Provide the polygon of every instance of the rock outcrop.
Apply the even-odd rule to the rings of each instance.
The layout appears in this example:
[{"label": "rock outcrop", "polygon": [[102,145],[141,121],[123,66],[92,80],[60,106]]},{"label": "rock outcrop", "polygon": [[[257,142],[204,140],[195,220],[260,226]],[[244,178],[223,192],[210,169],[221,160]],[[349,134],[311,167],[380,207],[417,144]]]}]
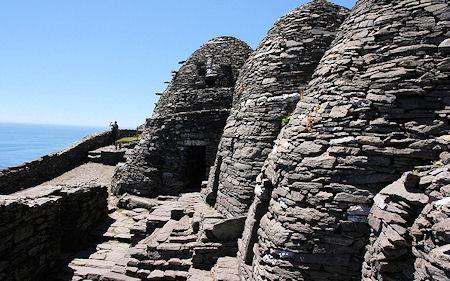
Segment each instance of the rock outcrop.
[{"label": "rock outcrop", "polygon": [[283,128],[264,166],[255,190],[256,197],[249,211],[243,237],[240,243],[241,274],[248,280],[279,280],[280,276],[285,280],[360,280],[364,249],[370,233],[367,218],[374,195],[405,172],[436,159],[443,148],[437,138],[448,133],[450,71],[448,42],[450,9],[447,0],[418,1],[360,0],[341,27],[341,31],[323,58],[287,126]]},{"label": "rock outcrop", "polygon": [[275,140],[281,129],[283,120],[288,121],[290,115],[294,109],[321,58],[330,45],[335,36],[335,32],[348,14],[348,9],[330,3],[326,1],[313,1],[294,10],[281,18],[271,29],[265,38],[243,67],[237,83],[232,110],[225,127],[214,166],[211,170],[207,188],[203,191],[208,202],[225,215],[230,216],[244,216],[253,199],[255,181],[264,162],[272,148]]},{"label": "rock outcrop", "polygon": [[214,162],[218,143],[231,107],[234,86],[240,69],[250,54],[251,50],[243,41],[230,37],[218,37],[209,41],[193,54],[174,75],[173,80],[163,94],[157,105],[153,117],[147,120],[141,141],[129,155],[126,163],[118,168],[113,179],[113,192],[118,193],[126,192],[140,195],[169,194],[176,194],[183,190],[200,188],[201,181],[206,179],[209,168]]}]

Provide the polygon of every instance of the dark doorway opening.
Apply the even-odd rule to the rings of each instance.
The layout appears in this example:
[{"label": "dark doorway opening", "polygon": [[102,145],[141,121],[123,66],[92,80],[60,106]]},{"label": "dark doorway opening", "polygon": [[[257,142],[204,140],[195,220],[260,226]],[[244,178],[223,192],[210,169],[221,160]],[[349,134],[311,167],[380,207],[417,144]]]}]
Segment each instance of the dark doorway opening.
[{"label": "dark doorway opening", "polygon": [[203,180],[206,180],[206,171],[207,167],[206,162],[206,146],[188,146],[187,149],[187,158],[185,170],[186,185],[185,189],[191,191],[199,191],[201,188],[201,184]]},{"label": "dark doorway opening", "polygon": [[198,75],[203,77],[206,76],[207,72],[206,66],[205,63],[201,62],[198,62],[197,65],[197,71]]},{"label": "dark doorway opening", "polygon": [[220,66],[224,77],[224,86],[227,87],[233,87],[234,85],[233,73],[232,66],[230,65],[222,65]]},{"label": "dark doorway opening", "polygon": [[206,76],[205,81],[207,89],[208,88],[212,88],[216,86],[216,78],[212,76]]}]

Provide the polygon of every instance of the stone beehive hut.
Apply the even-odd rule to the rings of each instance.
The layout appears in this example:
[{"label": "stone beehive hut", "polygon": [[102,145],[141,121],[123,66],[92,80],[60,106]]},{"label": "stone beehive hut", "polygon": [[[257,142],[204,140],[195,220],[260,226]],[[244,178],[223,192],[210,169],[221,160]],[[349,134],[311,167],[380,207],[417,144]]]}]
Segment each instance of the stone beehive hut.
[{"label": "stone beehive hut", "polygon": [[317,0],[299,7],[280,19],[271,29],[266,37],[243,67],[236,87],[234,105],[223,134],[214,166],[211,171],[207,188],[204,192],[208,202],[216,207],[221,212],[229,216],[241,216],[245,214],[253,199],[255,180],[260,171],[264,161],[271,150],[274,141],[282,126],[282,119],[287,117],[293,110],[319,61],[335,37],[335,32],[348,14],[348,9],[321,0]]},{"label": "stone beehive hut", "polygon": [[249,211],[243,236],[240,242],[241,274],[255,280],[278,280],[280,275],[287,280],[360,280],[364,248],[368,240],[369,231],[367,217],[374,194],[415,166],[437,159],[442,146],[435,138],[448,134],[448,113],[450,92],[449,23],[450,10],[448,2],[443,0],[415,1],[360,0],[344,23],[339,34],[317,68],[288,125],[282,130],[258,180],[255,199]]},{"label": "stone beehive hut", "polygon": [[147,120],[141,141],[128,157],[127,162],[116,170],[113,180],[113,190],[116,194],[125,192],[143,195],[162,194],[175,194],[187,189],[200,188],[201,181],[206,179],[208,171],[214,160],[218,143],[231,107],[234,85],[240,69],[252,50],[243,42],[231,37],[218,37],[209,41],[198,50],[184,63],[179,71],[175,73],[173,80],[162,95],[151,118]]}]

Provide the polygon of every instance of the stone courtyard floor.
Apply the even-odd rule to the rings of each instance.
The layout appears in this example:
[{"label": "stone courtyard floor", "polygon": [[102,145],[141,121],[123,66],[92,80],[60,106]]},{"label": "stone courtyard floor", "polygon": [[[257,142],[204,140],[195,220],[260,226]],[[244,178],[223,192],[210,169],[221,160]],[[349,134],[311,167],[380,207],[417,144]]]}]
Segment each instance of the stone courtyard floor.
[{"label": "stone courtyard floor", "polygon": [[93,182],[110,187],[111,183],[111,179],[114,172],[115,166],[105,165],[98,163],[89,162],[73,169],[43,184],[44,185],[57,185],[61,184],[74,185]]}]

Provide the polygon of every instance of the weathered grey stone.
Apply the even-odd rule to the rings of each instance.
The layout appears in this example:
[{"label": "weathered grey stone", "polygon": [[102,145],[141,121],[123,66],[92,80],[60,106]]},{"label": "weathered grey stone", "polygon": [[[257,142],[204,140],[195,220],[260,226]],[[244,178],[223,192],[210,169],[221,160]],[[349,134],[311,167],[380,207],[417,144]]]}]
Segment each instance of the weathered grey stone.
[{"label": "weathered grey stone", "polygon": [[439,44],[439,50],[445,52],[450,52],[450,38],[448,38],[446,39]]},{"label": "weathered grey stone", "polygon": [[244,227],[246,217],[242,216],[244,217],[233,218],[220,221],[210,226],[210,228],[205,229],[205,233],[211,241],[227,242],[228,241],[237,241],[241,237]]},{"label": "weathered grey stone", "polygon": [[143,208],[149,210],[153,209],[158,203],[154,200],[152,199],[144,198],[127,194],[124,194],[119,200],[117,204],[118,206],[126,209]]},{"label": "weathered grey stone", "polygon": [[117,168],[112,182],[113,192],[117,194],[128,193],[138,195],[151,196],[161,194],[177,194],[183,190],[200,190],[201,182],[207,178],[209,168],[213,163],[216,154],[217,146],[231,106],[234,86],[240,69],[252,51],[244,42],[232,37],[218,37],[209,41],[193,54],[181,67],[158,102],[152,117],[146,121],[141,141],[127,156],[127,162]]},{"label": "weathered grey stone", "polygon": [[[254,255],[251,262],[245,261],[254,269],[248,280],[276,280],[280,276],[288,276],[295,280],[361,280],[361,262],[370,233],[366,220],[373,227],[363,272],[365,280],[411,280],[413,273],[413,257],[406,235],[417,210],[438,193],[423,194],[423,183],[417,184],[412,174],[388,187],[374,198],[376,202],[369,217],[359,205],[370,206],[373,196],[405,172],[438,159],[439,154],[449,146],[443,139],[436,141],[440,136],[447,135],[449,128],[447,102],[443,99],[450,94],[450,73],[445,66],[448,58],[444,41],[448,38],[449,27],[447,17],[441,15],[450,13],[450,8],[444,0],[422,1],[382,1],[360,0],[342,26],[330,49],[325,53],[292,116],[288,125],[282,130],[262,168],[260,180],[270,182],[273,186],[268,208],[262,218],[253,247]],[[318,141],[324,146],[318,154],[301,154],[301,143]],[[344,241],[343,237],[352,239],[349,246],[338,247],[321,241]],[[332,201],[313,199],[320,192],[332,193]],[[289,235],[274,235],[273,225],[293,231],[278,231]],[[434,264],[425,268],[442,275],[442,269]],[[334,267],[328,263],[331,259],[345,261]],[[307,186],[312,183],[321,183],[314,190]],[[304,195],[292,200],[294,191]]]},{"label": "weathered grey stone", "polygon": [[89,233],[107,214],[107,188],[103,186],[91,185],[83,186],[40,186],[6,196],[0,196],[0,259],[0,280],[10,281],[21,280],[27,281],[38,280],[48,280],[47,276],[49,272],[56,269],[63,257],[62,253],[81,247],[86,243]]},{"label": "weathered grey stone", "polygon": [[[245,215],[254,197],[254,190],[255,180],[264,162],[271,150],[275,139],[299,100],[303,99],[303,90],[311,78],[313,72],[335,35],[337,29],[347,14],[349,10],[323,1],[314,1],[292,11],[276,22],[256,50],[243,67],[238,80],[232,109],[222,136],[215,163],[211,170],[207,187],[204,192],[217,210],[230,217]],[[307,155],[320,154],[326,150],[320,144],[311,142],[298,148],[300,153]]]},{"label": "weathered grey stone", "polygon": [[450,182],[450,178],[447,174],[449,168],[448,165],[440,167],[426,166],[417,168],[414,173],[406,173],[397,181],[383,189],[375,197],[373,206],[369,216],[369,223],[372,228],[370,242],[366,249],[365,259],[363,267],[363,277],[368,280],[390,279],[427,280],[447,280],[450,272],[448,265],[449,255],[441,251],[449,245],[449,225],[450,220],[446,218],[446,211],[442,211],[449,202],[448,197],[444,197],[447,193],[445,186]]}]

